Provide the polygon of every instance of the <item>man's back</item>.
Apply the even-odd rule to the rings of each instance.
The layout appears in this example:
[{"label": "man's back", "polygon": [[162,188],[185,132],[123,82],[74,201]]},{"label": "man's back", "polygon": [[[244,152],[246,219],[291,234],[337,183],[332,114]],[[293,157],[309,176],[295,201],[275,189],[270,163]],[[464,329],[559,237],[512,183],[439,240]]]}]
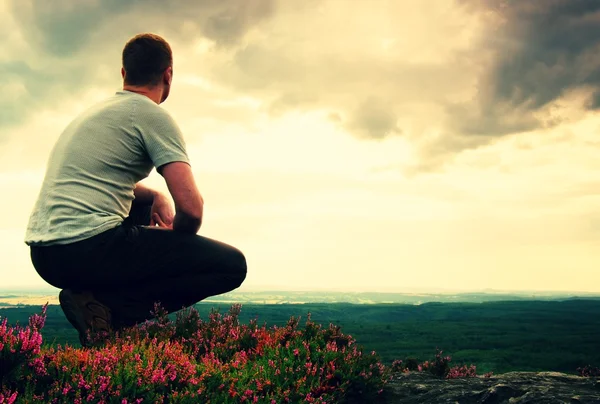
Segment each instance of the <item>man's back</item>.
[{"label": "man's back", "polygon": [[168,162],[177,161],[188,162],[183,139],[177,126],[167,112],[145,96],[127,91],[119,91],[112,97],[89,109],[74,120],[61,135],[50,156],[43,185],[29,222],[25,242],[32,245],[68,244],[88,238],[117,226],[127,217],[134,195],[135,183],[148,176],[154,166],[158,167]]}]

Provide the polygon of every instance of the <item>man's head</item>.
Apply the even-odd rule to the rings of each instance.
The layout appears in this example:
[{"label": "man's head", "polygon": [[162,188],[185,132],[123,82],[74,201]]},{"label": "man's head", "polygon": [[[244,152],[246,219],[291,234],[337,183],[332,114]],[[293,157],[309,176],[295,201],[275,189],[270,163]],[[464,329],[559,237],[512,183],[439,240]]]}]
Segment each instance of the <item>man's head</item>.
[{"label": "man's head", "polygon": [[159,102],[163,102],[169,95],[173,72],[172,69],[173,61],[171,48],[167,42],[161,37],[157,35],[149,33],[145,33],[136,35],[127,42],[123,50],[122,57],[122,73],[124,81],[124,86],[156,89],[157,88],[162,88],[162,96]]}]

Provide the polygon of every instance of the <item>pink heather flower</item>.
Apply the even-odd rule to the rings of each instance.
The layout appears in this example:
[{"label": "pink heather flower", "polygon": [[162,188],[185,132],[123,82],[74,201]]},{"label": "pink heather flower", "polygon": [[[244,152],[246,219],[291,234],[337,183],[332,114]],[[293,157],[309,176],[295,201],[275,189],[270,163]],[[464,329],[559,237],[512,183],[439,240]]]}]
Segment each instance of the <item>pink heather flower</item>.
[{"label": "pink heather flower", "polygon": [[39,316],[38,314],[33,314],[29,319],[29,326],[34,329],[40,331],[44,326],[46,318],[46,314],[48,303],[46,303],[42,308],[42,312]]},{"label": "pink heather flower", "polygon": [[163,369],[155,369],[153,373],[151,378],[151,382],[154,383],[163,383],[166,381],[166,377]]},{"label": "pink heather flower", "polygon": [[[47,375],[47,372],[44,361],[41,357],[35,357],[30,363],[30,365],[33,369],[36,375],[41,375],[39,376]],[[2,348],[0,345],[0,350],[1,352]]]},{"label": "pink heather flower", "polygon": [[299,356],[299,351],[296,347],[296,349],[294,349],[293,353],[295,356]]},{"label": "pink heather flower", "polygon": [[451,379],[465,377],[475,377],[476,375],[476,366],[471,364],[469,368],[465,365],[464,364],[463,366],[456,366],[450,369],[446,378]]},{"label": "pink heather flower", "polygon": [[16,401],[18,394],[16,391],[11,394],[10,395],[10,391],[5,394],[7,394],[6,396],[2,393],[0,391],[0,403],[12,404]]},{"label": "pink heather flower", "polygon": [[83,376],[80,375],[80,378],[78,384],[78,388],[82,389],[83,388],[87,390],[89,390],[91,386],[89,385],[83,377]]},{"label": "pink heather flower", "polygon": [[110,376],[100,376],[98,377],[99,385],[98,392],[102,393],[108,389],[110,382]]}]

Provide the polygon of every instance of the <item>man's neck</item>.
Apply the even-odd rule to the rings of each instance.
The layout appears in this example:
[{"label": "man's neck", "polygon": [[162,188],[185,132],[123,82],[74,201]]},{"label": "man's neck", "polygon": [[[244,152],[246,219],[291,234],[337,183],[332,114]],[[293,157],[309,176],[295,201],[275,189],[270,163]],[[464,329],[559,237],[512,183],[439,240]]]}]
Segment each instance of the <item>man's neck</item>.
[{"label": "man's neck", "polygon": [[124,85],[122,90],[133,92],[146,96],[157,104],[160,104],[161,99],[162,101],[163,89],[159,86],[148,87],[146,86],[140,86]]}]

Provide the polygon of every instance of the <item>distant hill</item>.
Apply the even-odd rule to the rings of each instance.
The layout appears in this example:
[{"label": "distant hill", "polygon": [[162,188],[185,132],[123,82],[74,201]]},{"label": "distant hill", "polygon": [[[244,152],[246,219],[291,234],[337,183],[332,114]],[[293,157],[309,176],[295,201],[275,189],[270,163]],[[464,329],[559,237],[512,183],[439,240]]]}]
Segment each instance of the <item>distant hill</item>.
[{"label": "distant hill", "polygon": [[332,292],[308,291],[304,292],[278,291],[266,291],[264,292],[233,292],[209,298],[207,302],[271,304],[333,303],[372,304],[413,304],[417,305],[430,302],[453,303],[461,302],[470,303],[478,303],[500,301],[518,301],[531,300],[558,301],[576,298],[595,299],[600,299],[600,294],[546,293],[542,292],[522,293],[478,293],[474,292],[453,294],[439,293],[385,293],[365,292],[361,293],[355,292]]},{"label": "distant hill", "polygon": [[[590,299],[600,299],[600,294],[568,292],[501,292],[489,290],[482,292],[445,293],[388,293],[366,292],[314,291],[236,291],[208,298],[204,302],[223,303],[272,304],[338,303],[367,304],[411,304],[418,305],[431,302],[452,303],[477,303],[501,301],[518,301],[533,300],[558,301],[581,298]],[[0,307],[9,307],[29,305],[58,304],[58,290],[52,289],[41,289],[43,290],[0,291]]]}]

